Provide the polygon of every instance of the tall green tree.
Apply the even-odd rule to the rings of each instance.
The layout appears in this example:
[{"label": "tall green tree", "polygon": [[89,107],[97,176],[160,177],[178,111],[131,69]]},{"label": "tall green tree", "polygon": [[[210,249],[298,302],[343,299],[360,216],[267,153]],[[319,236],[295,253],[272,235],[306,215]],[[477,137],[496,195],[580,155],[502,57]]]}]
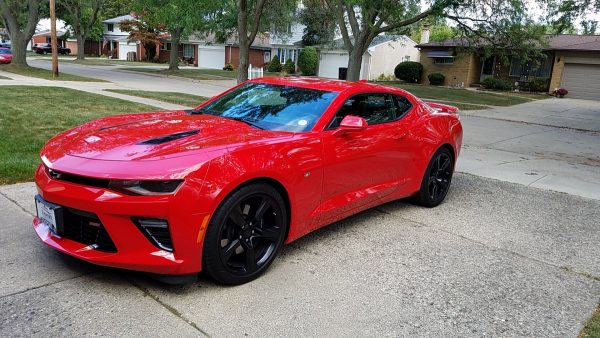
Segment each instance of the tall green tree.
[{"label": "tall green tree", "polygon": [[104,3],[104,0],[62,0],[57,2],[57,3],[60,8],[59,16],[70,26],[77,41],[77,59],[82,61],[85,57],[85,42],[92,32],[97,22],[99,12]]},{"label": "tall green tree", "polygon": [[421,9],[421,2],[416,0],[326,0],[329,9],[336,14],[336,20],[349,56],[347,78],[350,82],[359,80],[363,54],[377,35],[408,27],[430,17],[437,18],[441,17],[451,21],[461,30],[461,35],[471,44],[478,47],[485,46],[499,51],[510,50],[531,51],[533,46],[532,39],[540,39],[543,32],[538,26],[532,23],[526,12],[524,2],[520,0],[432,0],[426,9]]},{"label": "tall green tree", "polygon": [[26,58],[26,47],[35,32],[36,27],[40,17],[40,13],[45,11],[44,6],[48,6],[48,0],[0,0],[0,16],[9,33],[13,58],[12,63],[18,65],[27,65]]},{"label": "tall green tree", "polygon": [[285,35],[288,31],[289,26],[296,19],[298,0],[226,0],[223,5],[211,16],[212,30],[221,42],[232,36],[238,41],[239,51],[238,74],[237,79],[238,83],[245,82],[248,78],[249,56],[251,46],[254,42],[258,35],[266,33]]},{"label": "tall green tree", "polygon": [[308,46],[323,45],[330,42],[334,39],[336,26],[335,14],[326,10],[326,5],[325,0],[303,0],[304,7],[300,12],[299,20],[305,27],[302,38],[303,45]]},{"label": "tall green tree", "polygon": [[208,27],[206,20],[210,13],[214,11],[218,5],[216,0],[192,1],[194,0],[135,0],[133,4],[133,9],[140,14],[140,20],[144,21],[150,26],[156,27],[161,26],[170,34],[169,42],[171,46],[169,64],[169,70],[178,70],[179,59],[178,48],[183,38],[184,38],[195,32],[207,31]]}]

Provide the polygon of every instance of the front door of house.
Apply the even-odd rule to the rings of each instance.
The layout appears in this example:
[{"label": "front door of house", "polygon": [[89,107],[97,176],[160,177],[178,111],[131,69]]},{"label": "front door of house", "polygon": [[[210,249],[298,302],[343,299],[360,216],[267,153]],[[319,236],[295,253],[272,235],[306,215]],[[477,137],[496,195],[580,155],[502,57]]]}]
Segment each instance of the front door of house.
[{"label": "front door of house", "polygon": [[480,77],[480,81],[482,81],[486,78],[488,77],[492,77],[494,74],[494,70],[495,58],[494,56],[486,58],[483,62]]}]

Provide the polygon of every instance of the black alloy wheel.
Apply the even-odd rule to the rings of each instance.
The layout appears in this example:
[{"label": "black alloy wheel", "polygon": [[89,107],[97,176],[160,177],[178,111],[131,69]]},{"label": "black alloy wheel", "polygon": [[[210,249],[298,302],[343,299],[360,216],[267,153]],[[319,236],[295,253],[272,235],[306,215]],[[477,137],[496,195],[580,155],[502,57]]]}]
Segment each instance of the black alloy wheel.
[{"label": "black alloy wheel", "polygon": [[267,184],[250,184],[239,189],[224,200],[215,213],[207,230],[204,245],[204,271],[221,283],[234,285],[246,283],[260,276],[268,267],[277,255],[283,243],[287,230],[287,213],[284,202],[277,190]]},{"label": "black alloy wheel", "polygon": [[420,190],[415,197],[418,204],[428,207],[434,207],[440,204],[445,198],[449,190],[452,178],[454,167],[454,163],[453,154],[446,148],[440,148],[433,156],[425,172]]}]

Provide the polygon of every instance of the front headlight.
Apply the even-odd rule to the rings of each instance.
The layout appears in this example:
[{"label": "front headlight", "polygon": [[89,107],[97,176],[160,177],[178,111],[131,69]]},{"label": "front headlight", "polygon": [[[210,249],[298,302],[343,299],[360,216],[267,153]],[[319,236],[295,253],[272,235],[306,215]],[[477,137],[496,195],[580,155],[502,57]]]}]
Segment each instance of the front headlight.
[{"label": "front headlight", "polygon": [[108,187],[113,190],[125,193],[125,194],[144,195],[163,195],[172,194],[176,192],[183,182],[183,180],[167,180],[163,181],[147,180],[111,180]]}]

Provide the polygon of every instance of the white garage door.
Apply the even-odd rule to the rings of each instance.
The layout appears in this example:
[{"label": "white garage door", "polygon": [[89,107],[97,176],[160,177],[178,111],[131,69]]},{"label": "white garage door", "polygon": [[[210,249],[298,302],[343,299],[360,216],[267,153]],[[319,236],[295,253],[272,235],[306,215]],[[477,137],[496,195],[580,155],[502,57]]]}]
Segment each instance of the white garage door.
[{"label": "white garage door", "polygon": [[339,68],[347,68],[348,60],[348,54],[342,53],[321,53],[320,56],[318,76],[322,77],[338,79],[339,75]]},{"label": "white garage door", "polygon": [[567,63],[564,68],[561,86],[565,88],[569,91],[567,97],[574,98],[600,100],[600,64],[581,64]]},{"label": "white garage door", "polygon": [[221,69],[224,67],[225,59],[225,49],[223,46],[219,47],[207,47],[203,46],[199,48],[198,65],[202,68]]},{"label": "white garage door", "polygon": [[137,50],[137,46],[135,43],[121,42],[119,44],[118,56],[119,60],[127,60],[127,53],[130,52],[136,52]]}]

